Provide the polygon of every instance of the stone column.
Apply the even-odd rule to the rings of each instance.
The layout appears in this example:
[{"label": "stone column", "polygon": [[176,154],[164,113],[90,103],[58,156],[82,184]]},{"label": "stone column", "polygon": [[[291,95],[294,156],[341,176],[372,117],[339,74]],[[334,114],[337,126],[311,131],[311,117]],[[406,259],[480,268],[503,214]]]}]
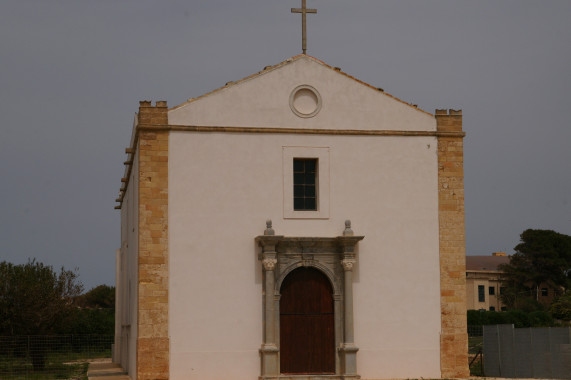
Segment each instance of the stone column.
[{"label": "stone column", "polygon": [[274,297],[275,293],[275,271],[277,263],[277,257],[276,246],[283,236],[276,236],[271,226],[271,221],[267,221],[267,228],[262,236],[256,238],[257,243],[261,246],[262,252],[259,258],[262,263],[264,274],[264,303],[264,340],[260,351],[262,360],[261,377],[274,377],[279,375],[279,364],[278,355],[279,351],[276,342],[276,316],[275,301]]},{"label": "stone column", "polygon": [[262,261],[265,279],[264,284],[264,312],[265,316],[264,321],[264,341],[260,350],[262,355],[262,376],[273,376],[278,375],[278,348],[276,342],[275,309],[274,295],[275,279],[275,266],[277,263],[275,256],[275,252],[264,252]]},{"label": "stone column", "polygon": [[341,261],[344,271],[344,288],[345,292],[344,305],[344,345],[349,346],[354,345],[353,311],[353,298],[352,281],[353,283],[352,274],[353,266],[356,261],[354,258],[345,258]]},{"label": "stone column", "polygon": [[344,340],[340,348],[341,356],[341,365],[342,373],[346,375],[357,375],[356,360],[356,354],[359,348],[355,346],[354,339],[353,306],[353,291],[352,287],[353,279],[352,275],[353,266],[356,261],[353,254],[345,255],[341,261],[344,271]]},{"label": "stone column", "polygon": [[364,236],[354,236],[351,226],[351,223],[348,219],[345,223],[345,229],[342,236],[338,238],[343,250],[341,264],[344,270],[344,327],[343,342],[340,347],[341,373],[349,377],[359,378],[357,372],[356,355],[359,348],[355,345],[354,338],[353,305],[353,267],[356,262],[355,247],[358,241],[362,240]]}]

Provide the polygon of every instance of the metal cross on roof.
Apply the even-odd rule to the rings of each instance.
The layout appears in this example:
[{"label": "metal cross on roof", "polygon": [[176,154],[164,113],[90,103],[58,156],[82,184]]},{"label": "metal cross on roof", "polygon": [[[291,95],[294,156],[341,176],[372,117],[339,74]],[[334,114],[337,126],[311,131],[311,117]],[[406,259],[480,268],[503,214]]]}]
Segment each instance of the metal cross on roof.
[{"label": "metal cross on roof", "polygon": [[302,8],[292,8],[291,11],[293,13],[301,13],[302,15],[302,46],[303,54],[306,54],[307,46],[307,41],[306,20],[306,14],[309,13],[313,13],[313,14],[317,13],[317,9],[307,9],[306,6],[306,0],[302,0]]}]

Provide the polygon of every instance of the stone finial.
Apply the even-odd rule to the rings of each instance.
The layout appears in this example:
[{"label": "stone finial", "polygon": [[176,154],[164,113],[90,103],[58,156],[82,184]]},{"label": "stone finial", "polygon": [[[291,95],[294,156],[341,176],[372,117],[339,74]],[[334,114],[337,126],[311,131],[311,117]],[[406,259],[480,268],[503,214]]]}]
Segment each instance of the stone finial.
[{"label": "stone finial", "polygon": [[269,218],[266,222],[266,230],[264,231],[264,235],[275,235],[275,232],[273,228],[272,227],[272,222]]},{"label": "stone finial", "polygon": [[353,236],[354,234],[351,228],[351,222],[350,220],[346,220],[345,223],[345,229],[343,232],[343,236]]}]

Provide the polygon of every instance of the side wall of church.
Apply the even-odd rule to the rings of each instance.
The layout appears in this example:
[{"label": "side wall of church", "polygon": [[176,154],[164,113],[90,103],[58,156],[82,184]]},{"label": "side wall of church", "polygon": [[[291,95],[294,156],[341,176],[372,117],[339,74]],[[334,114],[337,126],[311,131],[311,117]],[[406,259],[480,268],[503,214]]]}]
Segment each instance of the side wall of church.
[{"label": "side wall of church", "polygon": [[[260,349],[262,342],[262,272],[254,237],[263,233],[266,219],[272,219],[276,234],[288,236],[311,236],[334,237],[342,234],[345,220],[350,219],[356,235],[366,236],[358,245],[357,263],[354,270],[354,310],[355,344],[360,348],[357,357],[357,371],[364,379],[440,377],[440,336],[441,324],[439,267],[437,138],[429,136],[355,136],[244,133],[201,133],[171,131],[169,141],[169,287],[170,369],[171,379],[252,379],[260,375]],[[284,147],[328,147],[329,183],[330,198],[329,215],[322,219],[294,219],[285,217],[284,206]]]},{"label": "side wall of church", "polygon": [[117,275],[118,285],[116,289],[117,293],[118,305],[116,313],[116,329],[121,330],[116,340],[120,337],[119,346],[115,348],[117,360],[126,371],[131,375],[132,379],[136,380],[136,354],[137,332],[137,313],[138,301],[137,297],[138,271],[138,210],[137,206],[138,196],[138,154],[134,154],[132,166],[129,174],[128,183],[121,207],[121,247],[119,251],[119,270]]}]

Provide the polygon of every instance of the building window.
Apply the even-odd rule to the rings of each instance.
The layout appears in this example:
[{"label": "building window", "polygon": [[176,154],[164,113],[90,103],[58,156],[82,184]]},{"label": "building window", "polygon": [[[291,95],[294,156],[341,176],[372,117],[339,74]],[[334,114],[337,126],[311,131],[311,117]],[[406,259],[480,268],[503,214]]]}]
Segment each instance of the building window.
[{"label": "building window", "polygon": [[481,302],[485,302],[485,286],[483,285],[478,285],[478,301]]},{"label": "building window", "polygon": [[506,290],[506,287],[500,287],[499,291],[500,295],[505,294]]},{"label": "building window", "polygon": [[544,296],[548,296],[549,292],[548,293],[548,288],[541,288],[541,295]]},{"label": "building window", "polygon": [[495,307],[494,306],[490,306],[489,309],[489,311],[495,311]]},{"label": "building window", "polygon": [[489,295],[495,295],[495,287],[491,286],[490,288],[489,286]]},{"label": "building window", "polygon": [[294,158],[293,163],[293,184],[294,188],[293,193],[294,211],[313,211],[317,210],[317,180],[318,160],[314,158]]},{"label": "building window", "polygon": [[507,311],[507,307],[506,306],[502,306],[501,309],[501,311]]},{"label": "building window", "polygon": [[284,219],[328,219],[330,204],[330,172],[329,147],[290,147],[284,146],[282,155],[283,165],[283,201]]}]

